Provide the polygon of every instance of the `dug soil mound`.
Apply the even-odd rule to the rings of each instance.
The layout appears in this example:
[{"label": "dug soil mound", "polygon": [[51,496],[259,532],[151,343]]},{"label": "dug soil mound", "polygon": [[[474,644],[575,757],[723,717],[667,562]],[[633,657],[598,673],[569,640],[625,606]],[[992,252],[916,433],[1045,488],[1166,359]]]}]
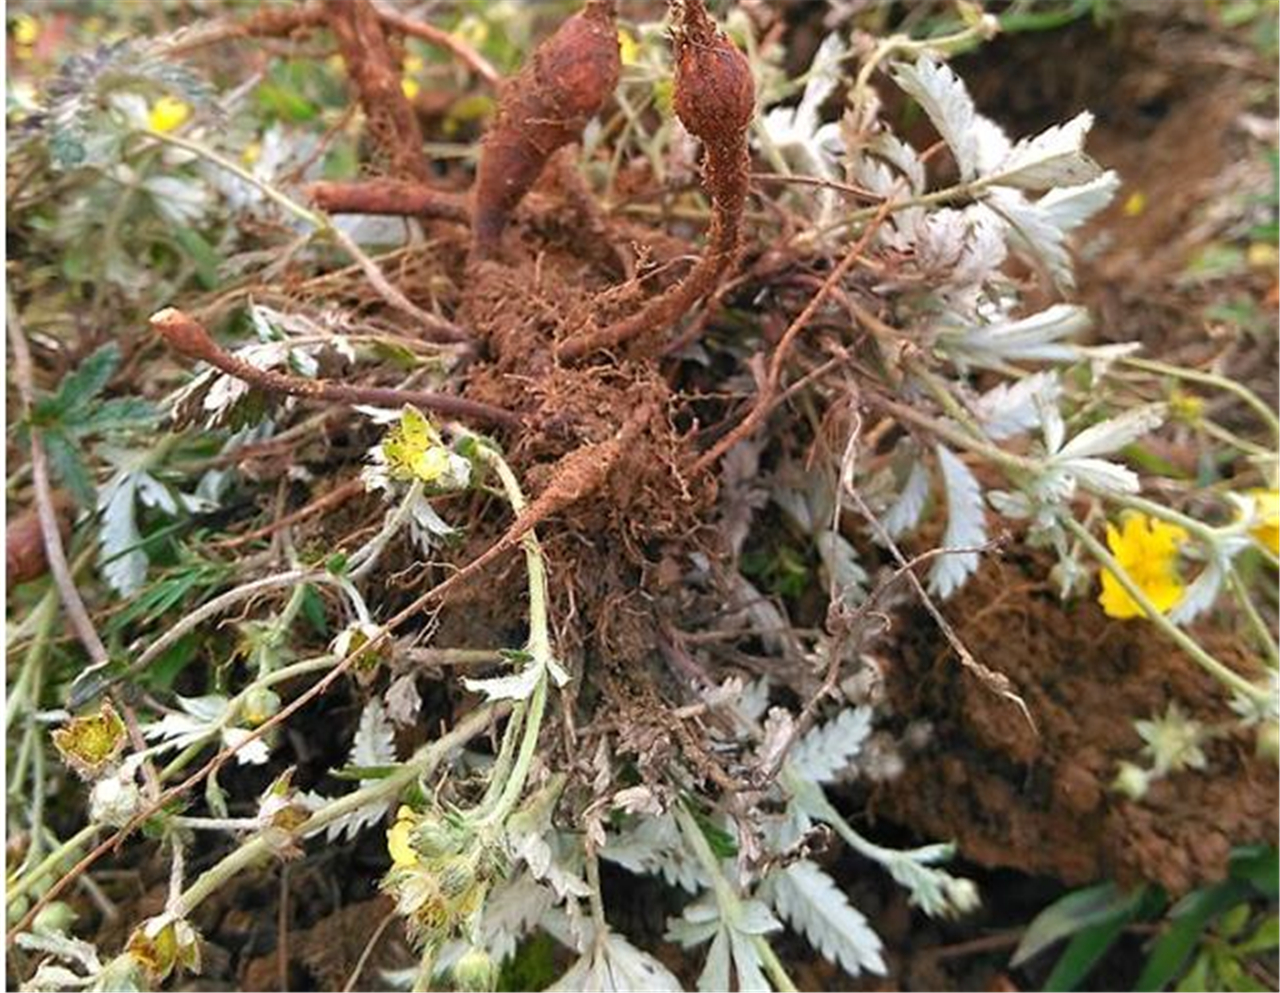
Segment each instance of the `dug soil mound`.
[{"label": "dug soil mound", "polygon": [[[1025,571],[1010,562],[989,564],[956,600],[950,613],[960,639],[978,659],[1006,674],[1026,703],[1034,728],[1016,705],[991,693],[957,663],[948,645],[922,609],[905,620],[901,654],[887,675],[894,711],[931,721],[934,733],[928,745],[875,800],[874,810],[932,836],[954,838],[965,856],[985,866],[1013,868],[1078,884],[1111,877],[1125,884],[1152,880],[1174,894],[1223,876],[1232,845],[1273,840],[1277,830],[1277,785],[1273,764],[1254,757],[1252,740],[1230,733],[1205,746],[1212,772],[1184,771],[1157,781],[1139,805],[1109,789],[1120,760],[1133,760],[1143,746],[1133,720],[1165,713],[1170,704],[1210,726],[1222,720],[1221,690],[1213,680],[1144,625],[1111,621],[1091,599],[1063,607],[1054,588],[1027,577],[1045,572],[1038,564]],[[1213,646],[1235,662],[1230,644]]]}]

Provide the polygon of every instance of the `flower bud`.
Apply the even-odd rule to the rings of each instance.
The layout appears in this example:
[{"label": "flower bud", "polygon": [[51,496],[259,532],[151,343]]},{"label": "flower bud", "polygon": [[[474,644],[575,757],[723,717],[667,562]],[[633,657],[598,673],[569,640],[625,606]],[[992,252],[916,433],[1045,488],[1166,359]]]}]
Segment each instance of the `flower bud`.
[{"label": "flower bud", "polygon": [[1260,758],[1275,762],[1280,756],[1280,725],[1275,721],[1265,721],[1257,727],[1256,738],[1256,754]]},{"label": "flower bud", "polygon": [[242,710],[242,719],[248,727],[255,728],[270,719],[280,710],[281,702],[280,696],[268,687],[254,687],[248,691],[244,700]]},{"label": "flower bud", "polygon": [[456,963],[453,970],[454,987],[460,991],[488,991],[494,988],[496,976],[491,956],[482,948],[473,945]]},{"label": "flower bud", "polygon": [[94,785],[90,793],[89,808],[90,820],[94,823],[118,828],[124,826],[137,813],[141,806],[141,792],[131,776],[118,775],[104,778]]},{"label": "flower bud", "polygon": [[1133,801],[1140,801],[1145,795],[1150,785],[1151,776],[1148,771],[1131,762],[1120,762],[1117,774],[1112,783],[1112,789]]}]

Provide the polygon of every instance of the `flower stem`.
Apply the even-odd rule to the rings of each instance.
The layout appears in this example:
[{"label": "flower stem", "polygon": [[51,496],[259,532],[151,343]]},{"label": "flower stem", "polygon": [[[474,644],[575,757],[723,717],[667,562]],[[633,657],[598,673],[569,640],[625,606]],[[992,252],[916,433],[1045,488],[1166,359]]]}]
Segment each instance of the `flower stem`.
[{"label": "flower stem", "polygon": [[1263,618],[1249,593],[1245,583],[1233,564],[1228,570],[1228,580],[1230,587],[1266,654],[1271,668],[1280,667],[1280,648],[1278,648],[1274,634]]},{"label": "flower stem", "polygon": [[[310,836],[329,824],[358,809],[393,797],[420,776],[429,776],[449,754],[483,731],[493,717],[505,709],[504,703],[490,707],[479,707],[446,734],[422,748],[395,772],[388,776],[332,801],[314,812],[295,832],[300,837]],[[197,906],[242,871],[270,856],[272,850],[266,839],[260,834],[245,842],[204,873],[185,890],[177,902],[176,911],[186,916]]]},{"label": "flower stem", "polygon": [[[711,848],[697,822],[683,805],[677,804],[673,809],[684,838],[711,880],[713,890],[722,919],[732,925],[742,912],[741,900],[735,888],[724,875],[717,857]],[[778,991],[795,991],[797,988],[765,937],[759,934],[751,934],[749,938],[763,965]]]},{"label": "flower stem", "polygon": [[1240,383],[1219,375],[1181,367],[1153,360],[1129,356],[1119,359],[1122,364],[1140,370],[1215,387],[1235,395],[1255,411],[1267,425],[1274,435],[1280,437],[1280,418],[1261,398]]},{"label": "flower stem", "polygon": [[1150,621],[1189,655],[1197,664],[1227,687],[1254,701],[1267,699],[1267,691],[1235,672],[1211,654],[1185,632],[1166,617],[1151,601],[1098,539],[1072,516],[1066,513],[1061,519],[1063,523],[1101,564],[1112,573],[1131,598],[1136,602]]}]

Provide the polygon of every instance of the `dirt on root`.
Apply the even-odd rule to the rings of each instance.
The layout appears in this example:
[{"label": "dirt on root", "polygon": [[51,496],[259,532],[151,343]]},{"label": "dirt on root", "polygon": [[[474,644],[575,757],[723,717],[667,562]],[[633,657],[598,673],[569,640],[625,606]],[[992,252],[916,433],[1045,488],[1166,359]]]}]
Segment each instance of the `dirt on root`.
[{"label": "dirt on root", "polygon": [[[1015,705],[995,695],[964,670],[927,615],[919,610],[904,619],[900,653],[886,676],[893,711],[932,722],[930,743],[906,763],[905,773],[873,798],[872,809],[927,836],[954,838],[966,858],[986,867],[1013,868],[1075,884],[1111,877],[1126,885],[1149,880],[1176,894],[1223,876],[1232,845],[1273,840],[1278,829],[1275,765],[1254,757],[1252,736],[1232,731],[1206,744],[1207,770],[1178,772],[1154,783],[1142,802],[1133,802],[1109,789],[1121,760],[1138,761],[1142,743],[1132,721],[1164,714],[1170,705],[1211,727],[1228,725],[1221,686],[1142,621],[1110,621],[1092,599],[1061,605],[1053,587],[1026,577],[1044,574],[1047,563],[991,562],[948,607],[959,637],[978,659],[1007,675],[1026,704],[1035,728]],[[1229,642],[1211,644],[1220,656],[1244,669],[1241,649]]]}]

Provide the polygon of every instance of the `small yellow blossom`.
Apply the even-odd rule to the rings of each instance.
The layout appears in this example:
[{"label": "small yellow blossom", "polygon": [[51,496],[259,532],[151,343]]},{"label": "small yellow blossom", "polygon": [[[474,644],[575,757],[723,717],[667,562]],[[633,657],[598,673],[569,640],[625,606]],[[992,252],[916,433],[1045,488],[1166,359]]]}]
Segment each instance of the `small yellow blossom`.
[{"label": "small yellow blossom", "polygon": [[1272,489],[1253,489],[1246,494],[1253,500],[1253,525],[1250,529],[1250,534],[1259,544],[1268,549],[1274,554],[1280,554],[1280,490]]},{"label": "small yellow blossom", "polygon": [[151,130],[162,133],[173,131],[184,123],[191,116],[191,106],[178,98],[166,95],[157,100],[150,109],[148,117],[148,123]]},{"label": "small yellow blossom", "polygon": [[1280,250],[1275,246],[1266,242],[1255,242],[1250,244],[1246,255],[1248,263],[1252,268],[1259,269],[1269,272],[1274,272],[1280,259]]},{"label": "small yellow blossom", "polygon": [[1135,191],[1125,201],[1122,209],[1126,217],[1136,217],[1140,215],[1145,211],[1147,204],[1147,195],[1141,191]]},{"label": "small yellow blossom", "polygon": [[261,143],[257,141],[251,141],[244,149],[241,154],[241,161],[247,165],[253,165],[258,161],[261,156]]},{"label": "small yellow blossom", "polygon": [[38,40],[40,33],[40,25],[36,18],[29,14],[19,14],[12,21],[11,35],[16,45],[29,48]]},{"label": "small yellow blossom", "polygon": [[[1107,544],[1124,572],[1161,613],[1167,612],[1181,601],[1186,589],[1176,567],[1177,552],[1189,536],[1183,528],[1140,514],[1131,514],[1124,517],[1122,530],[1108,524]],[[1108,569],[1103,569],[1101,576],[1102,590],[1098,600],[1108,616],[1119,619],[1126,619],[1145,616],[1143,609],[1127,592],[1116,575]]]},{"label": "small yellow blossom", "polygon": [[469,464],[446,447],[437,430],[419,410],[406,406],[399,421],[384,438],[381,449],[392,478],[407,480],[416,479],[429,485],[445,488],[455,488],[466,485],[469,474]]},{"label": "small yellow blossom", "polygon": [[406,75],[401,81],[401,87],[404,94],[407,99],[412,100],[416,98],[421,91],[421,87],[417,80]]},{"label": "small yellow blossom", "polygon": [[633,35],[625,29],[619,29],[618,37],[621,61],[623,65],[633,65],[637,63],[640,51],[639,44]]},{"label": "small yellow blossom", "polygon": [[416,823],[416,816],[411,807],[400,806],[394,825],[387,830],[387,845],[394,867],[412,867],[418,863],[419,857],[411,843],[412,833]]}]

